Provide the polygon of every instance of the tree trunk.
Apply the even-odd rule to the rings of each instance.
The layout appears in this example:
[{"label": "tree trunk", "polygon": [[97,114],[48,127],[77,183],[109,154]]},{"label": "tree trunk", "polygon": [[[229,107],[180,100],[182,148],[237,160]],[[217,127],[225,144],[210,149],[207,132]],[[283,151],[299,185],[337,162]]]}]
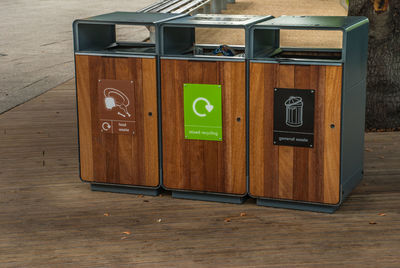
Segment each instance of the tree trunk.
[{"label": "tree trunk", "polygon": [[368,59],[367,86],[366,129],[390,129],[400,127],[400,0],[349,0],[349,16],[366,16],[370,20]]}]

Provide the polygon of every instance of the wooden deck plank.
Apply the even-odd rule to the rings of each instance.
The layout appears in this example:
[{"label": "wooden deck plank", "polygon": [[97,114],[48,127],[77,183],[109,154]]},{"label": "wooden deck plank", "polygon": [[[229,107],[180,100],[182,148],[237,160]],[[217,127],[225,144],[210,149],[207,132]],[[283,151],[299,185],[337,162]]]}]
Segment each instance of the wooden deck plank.
[{"label": "wooden deck plank", "polygon": [[[89,185],[79,181],[74,80],[72,80],[0,116],[0,244],[0,267],[121,267],[219,267],[327,267],[331,266],[352,267],[398,267],[400,247],[400,132],[366,134],[365,178],[335,215],[259,207],[251,199],[243,205],[236,205],[173,199],[168,193],[158,197],[146,197],[90,191]],[[245,212],[246,216],[240,217],[240,212]],[[127,230],[132,234],[123,235]]]}]

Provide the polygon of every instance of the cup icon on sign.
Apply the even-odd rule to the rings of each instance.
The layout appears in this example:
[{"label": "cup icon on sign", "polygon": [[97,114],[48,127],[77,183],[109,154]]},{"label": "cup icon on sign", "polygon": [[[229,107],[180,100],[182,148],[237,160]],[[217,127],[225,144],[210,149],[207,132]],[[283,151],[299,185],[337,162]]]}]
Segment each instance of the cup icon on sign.
[{"label": "cup icon on sign", "polygon": [[298,96],[291,96],[285,101],[286,113],[286,125],[290,126],[291,127],[299,127],[303,125],[303,108],[304,106],[302,98]]}]

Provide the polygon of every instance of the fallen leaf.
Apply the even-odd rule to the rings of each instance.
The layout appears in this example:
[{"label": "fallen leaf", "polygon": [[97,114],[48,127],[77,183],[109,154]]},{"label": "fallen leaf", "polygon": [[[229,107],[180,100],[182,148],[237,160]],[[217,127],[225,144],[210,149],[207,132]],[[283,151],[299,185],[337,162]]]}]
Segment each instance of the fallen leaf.
[{"label": "fallen leaf", "polygon": [[242,217],[248,215],[244,212],[240,213],[240,216]]},{"label": "fallen leaf", "polygon": [[149,202],[149,200],[143,200],[143,202]]},{"label": "fallen leaf", "polygon": [[386,214],[384,213],[380,213],[377,215],[382,216],[386,216]]},{"label": "fallen leaf", "polygon": [[384,159],[386,157],[382,156],[377,156],[381,159]]},{"label": "fallen leaf", "polygon": [[128,237],[121,237],[121,240],[123,240],[127,238]]},{"label": "fallen leaf", "polygon": [[139,195],[136,197],[141,198],[145,197],[143,196],[145,195]]},{"label": "fallen leaf", "polygon": [[130,235],[132,233],[128,231],[124,231],[126,232],[123,232],[123,234]]},{"label": "fallen leaf", "polygon": [[109,213],[105,213],[102,215],[106,216],[110,216],[110,214]]},{"label": "fallen leaf", "polygon": [[372,225],[378,224],[376,222],[372,221],[370,222],[368,223]]},{"label": "fallen leaf", "polygon": [[225,220],[224,218],[224,222],[231,222],[231,219],[230,218],[226,218]]},{"label": "fallen leaf", "polygon": [[370,148],[365,148],[365,151],[370,152],[374,151]]},{"label": "fallen leaf", "polygon": [[162,220],[163,219],[159,219],[156,221],[160,223]]}]

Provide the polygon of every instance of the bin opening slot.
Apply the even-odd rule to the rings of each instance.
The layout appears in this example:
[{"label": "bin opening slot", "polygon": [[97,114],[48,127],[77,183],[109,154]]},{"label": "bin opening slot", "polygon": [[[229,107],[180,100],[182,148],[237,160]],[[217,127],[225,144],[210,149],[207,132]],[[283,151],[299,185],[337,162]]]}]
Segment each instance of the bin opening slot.
[{"label": "bin opening slot", "polygon": [[151,43],[140,43],[120,42],[115,42],[106,48],[106,51],[120,53],[118,52],[125,53],[155,53],[155,45]]},{"label": "bin opening slot", "polygon": [[115,24],[115,43],[109,45],[105,50],[115,52],[140,53],[155,53],[155,30],[154,26],[123,25]]},{"label": "bin opening slot", "polygon": [[213,27],[164,27],[162,31],[163,35],[162,39],[163,45],[163,49],[162,53],[165,55],[192,57],[202,57],[245,58],[245,31],[241,28]]},{"label": "bin opening slot", "polygon": [[271,56],[274,58],[283,59],[312,59],[331,60],[341,60],[342,56],[342,54],[340,50],[332,51],[320,51],[316,49],[314,50],[297,50],[284,49],[277,51],[277,53]]},{"label": "bin opening slot", "polygon": [[183,55],[204,56],[219,56],[240,57],[244,57],[245,50],[244,46],[236,45],[229,45],[209,44],[196,44],[191,48],[185,51],[184,51]]},{"label": "bin opening slot", "polygon": [[115,31],[116,41],[119,42],[139,43],[143,42],[147,42],[154,43],[154,42],[155,41],[151,40],[151,36],[155,33],[155,27],[153,26],[131,25],[126,25],[116,24],[115,27]]},{"label": "bin opening slot", "polygon": [[280,46],[282,47],[317,48],[331,48],[342,49],[342,39],[343,35],[342,31],[322,30],[292,30],[280,29]]},{"label": "bin opening slot", "polygon": [[254,43],[253,45],[254,57],[259,58],[293,59],[300,60],[317,60],[340,61],[342,58],[342,39],[343,35],[342,31],[332,30],[319,30],[275,29],[256,29],[254,32]]},{"label": "bin opening slot", "polygon": [[136,54],[149,53],[154,54],[156,51],[154,36],[155,38],[154,26],[109,24],[80,23],[78,26],[78,38],[76,44],[77,51],[87,52],[116,53],[125,53]]},{"label": "bin opening slot", "polygon": [[[195,28],[195,43],[192,51],[186,54],[192,54],[196,56],[216,56],[239,57],[244,57],[245,49],[245,39],[245,33],[243,29],[221,28]],[[228,16],[222,19],[230,19]]]}]

